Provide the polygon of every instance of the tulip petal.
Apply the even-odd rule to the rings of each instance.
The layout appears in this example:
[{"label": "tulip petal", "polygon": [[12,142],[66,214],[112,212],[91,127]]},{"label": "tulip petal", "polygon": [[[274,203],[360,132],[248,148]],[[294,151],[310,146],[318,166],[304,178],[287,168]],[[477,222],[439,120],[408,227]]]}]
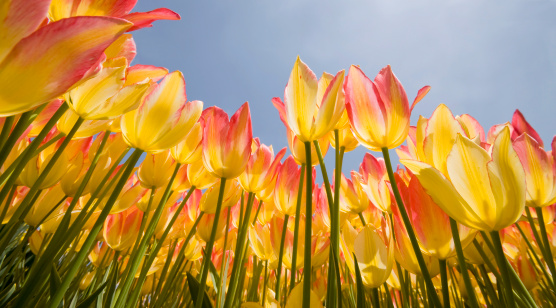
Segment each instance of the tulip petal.
[{"label": "tulip petal", "polygon": [[522,113],[517,109],[516,110],[513,115],[511,123],[514,129],[515,135],[516,137],[526,133],[537,141],[541,147],[544,147],[543,141],[538,133],[534,129],[526,120]]},{"label": "tulip petal", "polygon": [[412,112],[417,103],[421,101],[428,93],[430,91],[431,87],[427,85],[428,86],[425,86],[418,91],[417,95],[414,100],[411,107],[410,108],[410,112]]},{"label": "tulip petal", "polygon": [[0,116],[7,116],[27,111],[64,93],[77,82],[95,65],[103,55],[103,51],[131,25],[124,20],[104,17],[74,17],[51,23],[41,28],[19,42],[0,64]]},{"label": "tulip petal", "polygon": [[301,61],[298,56],[293,68],[286,86],[284,96],[286,116],[290,128],[303,142],[307,141],[311,141],[311,128],[314,122],[314,118],[316,107],[316,97],[318,89],[318,82],[315,75],[306,64]]},{"label": "tulip petal", "polygon": [[150,65],[135,65],[128,68],[125,82],[125,86],[144,81],[145,79],[149,79],[152,81],[156,82],[163,78],[164,76],[168,74],[168,70],[166,68],[158,67]]},{"label": "tulip petal", "polygon": [[148,27],[152,27],[152,23],[157,20],[179,20],[181,19],[180,15],[173,11],[166,8],[160,8],[147,12],[138,12],[132,13],[121,17],[135,24],[127,31],[134,31],[139,29]]},{"label": "tulip petal", "polygon": [[49,0],[5,0],[0,6],[0,42],[2,42],[0,46],[0,64],[10,51],[22,38],[26,37],[36,30],[41,24],[45,20],[50,2]]},{"label": "tulip petal", "polygon": [[341,117],[345,109],[343,85],[345,71],[341,69],[327,87],[318,111],[312,133],[313,138],[318,139],[322,137],[329,132],[334,129],[334,128]]}]

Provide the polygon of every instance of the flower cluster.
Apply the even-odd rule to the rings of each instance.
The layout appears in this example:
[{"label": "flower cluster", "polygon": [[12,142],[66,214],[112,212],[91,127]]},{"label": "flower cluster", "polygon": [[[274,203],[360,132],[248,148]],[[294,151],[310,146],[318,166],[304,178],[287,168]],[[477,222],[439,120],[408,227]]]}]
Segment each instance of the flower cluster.
[{"label": "flower cluster", "polygon": [[[131,64],[137,52],[131,32],[149,26],[158,19],[179,20],[179,15],[167,9],[130,14],[137,0],[99,1],[71,0],[6,0],[0,7],[0,306],[5,307],[134,307],[366,307],[370,301],[374,307],[466,307],[536,307],[556,305],[556,136],[548,146],[518,110],[509,122],[485,129],[468,114],[454,116],[447,106],[439,105],[429,118],[420,116],[415,127],[409,124],[414,106],[431,90],[428,85],[419,90],[411,105],[403,86],[388,65],[371,80],[358,65],[319,78],[297,57],[282,97],[270,100],[284,124],[289,148],[277,151],[253,136],[249,106],[246,102],[230,117],[219,107],[204,108],[202,101],[188,101],[183,73],[149,65]],[[343,156],[360,145],[369,149],[358,170],[342,173]],[[325,154],[334,155],[335,165],[331,174],[323,161]],[[394,170],[389,156],[394,148],[402,166]],[[316,172],[322,173],[323,183],[316,183]]]}]

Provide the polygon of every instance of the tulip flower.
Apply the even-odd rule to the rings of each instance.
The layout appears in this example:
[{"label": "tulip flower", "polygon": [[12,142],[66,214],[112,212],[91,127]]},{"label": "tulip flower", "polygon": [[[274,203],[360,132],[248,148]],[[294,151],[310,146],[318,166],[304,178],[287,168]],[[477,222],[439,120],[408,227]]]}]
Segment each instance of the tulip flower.
[{"label": "tulip flower", "polygon": [[206,189],[210,187],[215,184],[218,180],[218,178],[214,177],[205,167],[201,159],[195,162],[187,165],[187,176],[190,184],[198,189]]},{"label": "tulip flower", "polygon": [[360,181],[362,187],[370,201],[381,210],[385,212],[391,212],[391,203],[392,201],[387,182],[389,181],[386,166],[383,158],[375,158],[371,153],[366,153],[359,169]]},{"label": "tulip flower", "polygon": [[[288,297],[285,308],[294,308],[299,307],[299,303],[302,302],[304,296],[305,296],[302,283],[295,286]],[[319,308],[324,307],[319,299],[319,296],[312,290],[310,290],[310,306],[308,307],[315,308]]]},{"label": "tulip flower", "polygon": [[171,148],[171,154],[174,159],[181,164],[191,164],[202,159],[202,149],[203,129],[201,123],[197,122],[191,129],[190,131],[184,139],[174,147]]},{"label": "tulip flower", "polygon": [[456,221],[468,227],[484,231],[498,231],[514,223],[521,215],[524,209],[526,192],[525,173],[510,139],[510,130],[506,127],[496,138],[489,153],[471,140],[459,134],[448,156],[446,163],[448,178],[429,164],[412,160],[400,160],[403,164],[415,174],[426,191],[440,208]]},{"label": "tulip flower", "polygon": [[133,206],[124,211],[114,214],[108,215],[104,223],[103,232],[104,239],[107,245],[114,250],[119,251],[124,251],[132,246],[139,234],[141,221],[143,218],[143,213],[137,207]]},{"label": "tulip flower", "polygon": [[[297,166],[292,156],[288,156],[278,171],[278,175],[274,192],[274,203],[277,209],[285,215],[295,216],[301,170]],[[302,191],[302,201],[305,197],[305,190]]]},{"label": "tulip flower", "polygon": [[[25,166],[19,175],[18,182],[27,187],[32,187],[46,167],[60,146],[61,142],[59,142],[49,146],[29,161]],[[55,163],[53,168],[48,173],[37,189],[44,189],[53,186],[59,182],[64,174],[68,171],[66,167],[70,164],[68,158],[65,151]]]},{"label": "tulip flower", "polygon": [[63,202],[66,197],[60,185],[55,186],[50,188],[42,191],[30,210],[26,216],[25,215],[24,221],[31,226],[37,227],[42,221],[46,220],[50,217],[56,213],[55,207],[61,209],[64,207]]},{"label": "tulip flower", "polygon": [[[287,134],[288,146],[297,164],[303,164],[307,165],[307,161],[305,149],[305,145],[291,130],[287,129]],[[322,156],[326,156],[330,143],[326,136],[317,140]],[[317,154],[316,149],[314,144],[310,144],[311,152],[311,166],[319,165],[319,159]]]},{"label": "tulip flower", "polygon": [[[174,204],[179,199],[183,196],[179,192],[174,192],[168,196],[166,203],[162,205],[160,204],[164,196],[164,189],[157,189],[154,194],[154,196],[151,201],[151,193],[147,192],[141,195],[142,197],[135,203],[139,209],[144,212],[152,212],[159,206],[168,207]],[[150,208],[148,207],[150,203]]]},{"label": "tulip flower", "polygon": [[277,172],[280,162],[286,151],[286,147],[278,152],[275,158],[274,155],[273,148],[260,143],[259,138],[254,138],[252,145],[252,152],[244,172],[239,177],[240,184],[245,191],[256,193],[267,187],[273,180],[277,176]]},{"label": "tulip flower", "polygon": [[190,189],[191,188],[191,184],[187,176],[187,165],[182,165],[179,169],[177,174],[172,185],[172,190],[178,192],[183,192]]},{"label": "tulip flower", "polygon": [[104,242],[98,241],[94,246],[88,257],[91,263],[97,267],[107,267],[112,259],[114,254],[114,250],[110,249],[108,245]]},{"label": "tulip flower", "polygon": [[431,87],[427,86],[420,89],[410,109],[410,106],[404,89],[389,65],[382,69],[372,82],[359,67],[351,65],[344,87],[346,98],[346,108],[353,133],[362,145],[373,151],[379,151],[383,148],[393,149],[402,144],[408,135],[410,115],[413,108],[429,91]]},{"label": "tulip flower", "polygon": [[346,178],[343,173],[341,174],[340,201],[340,210],[343,212],[350,212],[356,214],[361,213],[371,205],[369,200],[361,185],[361,175],[354,171],[351,171],[351,179]]},{"label": "tulip flower", "polygon": [[41,27],[47,15],[49,1],[33,0],[13,0],[5,3],[0,24],[0,39],[3,43],[0,49],[0,116],[8,116],[24,112],[49,101],[63,94],[75,84],[94,70],[103,56],[103,51],[122,34],[133,25],[123,19],[104,17],[79,17],[69,18],[47,24]]},{"label": "tulip flower", "polygon": [[251,117],[248,104],[246,101],[229,120],[228,115],[221,109],[217,107],[211,107],[205,110],[202,117],[204,123],[202,159],[204,164],[208,171],[216,177],[230,179],[237,177],[246,169],[251,152],[252,134]]},{"label": "tulip flower", "polygon": [[64,96],[70,107],[79,117],[89,120],[101,120],[112,119],[137,108],[143,97],[151,85],[148,79],[124,87],[128,63],[126,58],[121,57],[108,61],[104,62],[102,69],[94,76],[82,82],[64,95]]},{"label": "tulip flower", "polygon": [[273,98],[273,104],[278,110],[281,118],[288,129],[291,129],[301,142],[310,142],[320,139],[335,128],[345,109],[344,96],[342,87],[344,76],[344,70],[337,73],[335,77],[331,80],[329,74],[324,73],[320,82],[316,77],[309,67],[297,57],[284,92],[284,103],[278,98]]},{"label": "tulip flower", "polygon": [[133,147],[144,151],[153,153],[162,151],[171,148],[181,141],[187,134],[200,117],[203,103],[199,101],[186,102],[185,83],[182,73],[177,71],[165,76],[159,84],[155,85],[143,100],[138,109],[129,112],[123,115],[121,121],[121,125],[122,133],[126,142]]},{"label": "tulip flower", "polygon": [[343,254],[350,271],[355,272],[354,260],[352,253],[356,255],[364,286],[372,288],[376,288],[385,282],[392,271],[394,260],[394,243],[390,228],[383,222],[382,228],[376,230],[370,226],[366,226],[359,232],[353,229],[350,224],[345,224],[342,233],[342,239],[341,241]]},{"label": "tulip flower", "polygon": [[147,12],[138,12],[130,13],[136,4],[136,0],[105,1],[99,2],[83,0],[53,0],[48,11],[49,20],[58,20],[74,16],[109,16],[124,19],[133,23],[133,27],[126,31],[133,31],[147,27],[152,27],[152,23],[157,20],[179,20],[180,16],[176,13],[166,8],[160,8]]},{"label": "tulip flower", "polygon": [[148,153],[142,163],[138,170],[138,178],[144,188],[158,188],[165,187],[170,180],[176,163],[172,158],[169,151],[165,151],[153,154],[152,153]]},{"label": "tulip flower", "polygon": [[249,239],[253,250],[259,259],[267,261],[276,258],[271,244],[270,229],[268,225],[261,225],[260,223],[256,223],[249,227]]},{"label": "tulip flower", "polygon": [[[215,214],[207,214],[203,215],[199,224],[197,227],[196,235],[197,234],[199,238],[206,242],[210,241],[211,235],[211,230],[214,223]],[[214,239],[217,240],[223,237],[225,233],[226,224],[226,220],[228,211],[222,211],[221,216],[217,223],[217,227]]]},{"label": "tulip flower", "polygon": [[[214,214],[216,210],[216,206],[219,195],[220,187],[222,182],[218,182],[206,190],[201,199],[199,207],[201,211],[210,214]],[[234,180],[235,181],[228,181],[225,186],[222,201],[222,208],[234,206],[239,200],[241,196],[241,190],[238,181]]]}]

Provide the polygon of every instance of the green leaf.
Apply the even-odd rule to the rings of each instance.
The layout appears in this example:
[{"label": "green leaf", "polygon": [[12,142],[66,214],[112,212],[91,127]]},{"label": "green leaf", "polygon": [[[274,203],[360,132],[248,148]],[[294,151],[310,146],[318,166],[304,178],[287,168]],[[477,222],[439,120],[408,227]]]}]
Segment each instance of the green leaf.
[{"label": "green leaf", "polygon": [[91,306],[94,303],[98,296],[103,290],[106,286],[108,282],[106,281],[93,292],[90,296],[86,298],[77,305],[77,308],[87,308]]},{"label": "green leaf", "polygon": [[61,284],[61,279],[56,269],[56,265],[52,264],[50,278],[50,292],[51,298],[55,294]]},{"label": "green leaf", "polygon": [[[196,302],[197,298],[197,296],[200,286],[200,284],[196,278],[188,272],[187,274],[187,278],[189,289],[193,302]],[[213,308],[207,293],[203,291],[204,295],[202,306],[204,308]]]},{"label": "green leaf", "polygon": [[357,294],[357,303],[356,307],[359,308],[364,308],[366,307],[365,302],[365,293],[361,275],[357,259],[354,253],[353,253],[355,269],[356,278]]}]

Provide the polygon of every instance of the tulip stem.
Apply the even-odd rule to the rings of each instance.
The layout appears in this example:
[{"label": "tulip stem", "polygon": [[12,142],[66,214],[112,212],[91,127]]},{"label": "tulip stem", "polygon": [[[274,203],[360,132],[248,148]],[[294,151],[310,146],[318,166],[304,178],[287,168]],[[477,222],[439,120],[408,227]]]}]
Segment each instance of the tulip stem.
[{"label": "tulip stem", "polygon": [[303,295],[302,308],[310,308],[310,302],[312,263],[311,264],[312,238],[312,183],[311,146],[311,142],[305,142],[306,162],[307,160],[306,169],[306,196],[305,227],[305,244],[303,285]]},{"label": "tulip stem", "polygon": [[265,268],[263,285],[262,302],[261,304],[264,308],[265,304],[266,294],[268,274],[268,260],[265,260]]},{"label": "tulip stem", "polygon": [[439,259],[440,274],[441,278],[442,291],[444,308],[449,308],[450,306],[449,288],[448,286],[447,267],[447,263],[445,259]]},{"label": "tulip stem", "polygon": [[380,303],[378,291],[378,288],[373,288],[371,289],[371,293],[372,303],[374,308],[380,308]]},{"label": "tulip stem", "polygon": [[425,282],[427,291],[432,301],[433,306],[438,307],[442,307],[439,299],[432,282],[430,274],[427,268],[417,240],[415,234],[399,192],[394,175],[388,150],[385,146],[382,151],[389,178],[399,211],[401,215],[416,257]]},{"label": "tulip stem", "polygon": [[65,293],[84,260],[87,256],[91,247],[95,241],[97,236],[103,225],[106,218],[119,195],[127,180],[134,170],[135,165],[139,159],[143,151],[136,149],[127,161],[125,170],[113,191],[85,241],[72,263],[61,284],[52,298],[49,307],[54,308],[58,307]]},{"label": "tulip stem", "polygon": [[[556,290],[556,269],[550,245],[547,234],[542,209],[543,208],[537,207],[536,210],[539,227],[544,248],[546,255],[546,262],[549,268],[552,275],[552,281],[554,290]],[[534,228],[534,224],[530,227]]]},{"label": "tulip stem", "polygon": [[6,120],[6,124],[1,131],[3,136],[6,130],[9,134],[6,140],[2,145],[0,153],[0,166],[3,165],[9,154],[13,148],[19,138],[24,132],[30,124],[29,120],[31,115],[35,111],[31,110],[26,112],[21,115],[13,130],[10,129],[13,123],[13,115],[12,118],[12,122]]},{"label": "tulip stem", "polygon": [[505,286],[504,290],[505,292],[505,302],[507,306],[511,308],[515,308],[515,301],[514,297],[509,273],[507,266],[506,259],[504,255],[503,248],[499,233],[498,231],[491,231],[490,234],[493,241],[494,247],[494,253],[496,257],[500,273],[502,277],[503,283]]},{"label": "tulip stem", "polygon": [[[289,218],[289,215],[285,214],[284,221],[282,231],[280,246],[278,259],[278,263],[276,272],[276,276],[275,299],[280,302],[280,281],[282,269],[282,263],[284,248],[284,244],[287,230],[287,226]],[[296,248],[294,245],[293,250],[293,255],[297,254],[296,253]]]},{"label": "tulip stem", "polygon": [[218,227],[218,221],[220,217],[224,194],[225,190],[226,178],[221,178],[221,180],[219,192],[214,219],[210,236],[209,240],[206,244],[205,250],[203,258],[203,263],[200,283],[197,295],[196,300],[195,308],[201,308],[204,299],[204,295],[208,273],[209,267],[209,262],[211,262],[211,259],[214,242]]},{"label": "tulip stem", "polygon": [[299,182],[298,187],[298,191],[296,203],[296,210],[294,226],[293,251],[294,250],[297,252],[292,255],[291,269],[290,292],[292,291],[295,286],[295,282],[297,270],[297,254],[299,227],[301,211],[301,207],[303,187],[304,184],[303,181],[305,173],[305,164],[302,164],[301,166]]},{"label": "tulip stem", "polygon": [[473,286],[470,279],[469,274],[466,263],[462,248],[460,239],[458,226],[456,221],[450,217],[450,225],[454,244],[458,260],[458,265],[460,266],[461,272],[464,282],[469,298],[472,307],[479,307],[478,301],[477,301]]},{"label": "tulip stem", "polygon": [[4,143],[10,134],[15,118],[15,116],[10,116],[6,118],[5,118],[4,122],[2,125],[2,130],[0,134],[0,149],[4,149],[3,148]]}]

